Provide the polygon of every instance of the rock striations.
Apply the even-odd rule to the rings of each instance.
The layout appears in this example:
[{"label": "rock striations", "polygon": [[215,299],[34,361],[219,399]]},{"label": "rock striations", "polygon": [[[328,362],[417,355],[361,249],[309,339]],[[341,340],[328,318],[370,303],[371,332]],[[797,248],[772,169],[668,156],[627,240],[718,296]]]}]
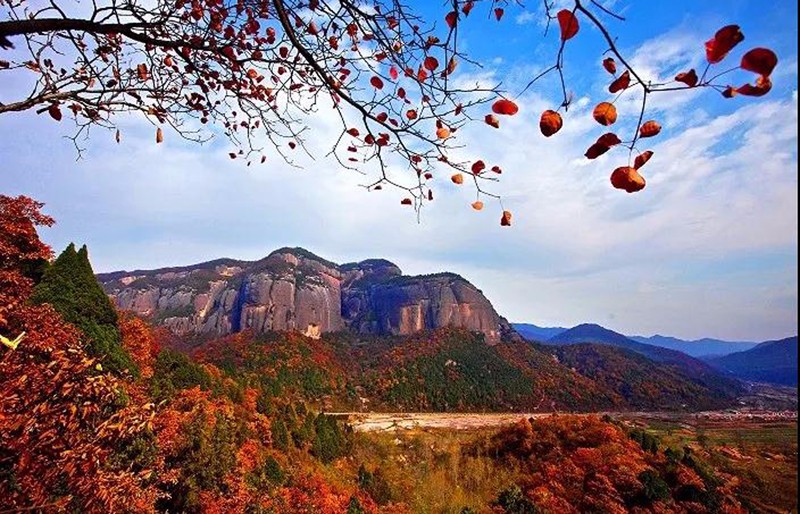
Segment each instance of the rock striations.
[{"label": "rock striations", "polygon": [[316,338],[321,333],[349,329],[362,333],[382,335],[405,335],[446,326],[455,326],[483,333],[490,344],[517,335],[505,319],[499,316],[482,292],[462,277],[451,273],[416,276],[404,276],[399,268],[389,261],[377,259],[340,265],[325,260],[301,248],[282,248],[255,262],[221,259],[191,266],[144,271],[106,273],[97,275],[105,290],[121,309],[133,311],[181,335],[191,334],[217,336],[251,329],[257,332],[276,330],[298,330]]}]

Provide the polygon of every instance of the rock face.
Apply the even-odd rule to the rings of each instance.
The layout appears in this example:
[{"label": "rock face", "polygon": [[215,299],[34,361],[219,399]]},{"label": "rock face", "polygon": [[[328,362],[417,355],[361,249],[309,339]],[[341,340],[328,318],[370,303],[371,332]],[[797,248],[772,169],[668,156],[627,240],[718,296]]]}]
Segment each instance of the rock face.
[{"label": "rock face", "polygon": [[499,316],[480,290],[458,275],[447,273],[411,277],[403,275],[397,266],[386,260],[375,259],[341,265],[336,265],[300,248],[283,248],[261,260],[252,262],[223,259],[191,266],[147,271],[117,272],[97,275],[105,290],[120,309],[133,311],[179,334],[224,335],[247,329],[263,332],[273,330],[297,330],[315,337],[321,333],[349,329],[363,333],[382,335],[405,335],[446,326],[456,326],[484,333],[490,345],[516,335],[506,320]]}]

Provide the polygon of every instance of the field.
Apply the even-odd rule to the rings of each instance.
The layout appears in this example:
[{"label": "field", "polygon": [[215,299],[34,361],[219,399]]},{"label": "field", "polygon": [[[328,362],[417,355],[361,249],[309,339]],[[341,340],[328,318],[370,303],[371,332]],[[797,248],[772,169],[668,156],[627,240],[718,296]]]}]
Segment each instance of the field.
[{"label": "field", "polygon": [[[356,431],[355,458],[380,470],[391,490],[386,493],[407,502],[415,513],[458,513],[466,506],[479,513],[496,497],[497,493],[520,479],[520,470],[501,465],[486,456],[463,451],[489,437],[501,427],[527,417],[546,417],[546,414],[449,414],[415,413],[392,414],[340,413],[340,417],[347,418]],[[608,414],[627,426],[640,428],[657,437],[661,448],[689,448],[719,470],[739,478],[738,499],[752,512],[775,513],[797,512],[797,428],[796,413],[711,413],[698,414],[648,413]]]}]

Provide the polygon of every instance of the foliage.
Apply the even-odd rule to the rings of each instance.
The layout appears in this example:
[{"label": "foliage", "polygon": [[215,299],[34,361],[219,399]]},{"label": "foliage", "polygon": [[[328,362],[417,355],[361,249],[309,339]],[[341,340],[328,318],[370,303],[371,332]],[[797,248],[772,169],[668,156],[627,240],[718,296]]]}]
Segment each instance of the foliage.
[{"label": "foliage", "polygon": [[[645,117],[648,97],[653,93],[713,89],[724,97],[765,95],[772,88],[771,75],[779,59],[769,48],[755,48],[743,54],[738,66],[718,73],[716,68],[745,37],[737,25],[724,26],[705,44],[706,64],[702,73],[687,69],[665,84],[646,81],[619,50],[606,22],[625,19],[597,2],[573,1],[555,13],[554,4],[545,2],[545,22],[558,22],[560,40],[552,55],[522,91],[504,92],[498,86],[465,85],[456,71],[479,71],[481,64],[463,53],[459,29],[477,18],[470,11],[483,5],[490,20],[503,21],[506,2],[454,1],[438,22],[423,19],[413,8],[397,0],[376,0],[368,8],[356,3],[327,0],[221,1],[208,2],[159,0],[145,5],[124,3],[96,4],[85,10],[73,10],[68,2],[55,2],[42,9],[31,9],[28,0],[6,3],[0,27],[0,48],[20,47],[9,60],[0,60],[0,75],[13,84],[33,77],[33,90],[25,97],[0,105],[0,114],[35,109],[58,121],[70,113],[78,128],[74,141],[97,125],[114,130],[117,142],[121,141],[116,114],[137,113],[155,125],[155,143],[164,142],[164,126],[170,126],[185,138],[201,142],[221,131],[234,146],[231,159],[244,158],[248,164],[267,161],[267,144],[288,161],[296,148],[307,150],[309,118],[325,112],[341,123],[339,132],[327,142],[341,166],[371,175],[366,188],[374,191],[390,185],[404,192],[400,204],[416,207],[433,200],[434,175],[451,175],[452,184],[463,184],[466,176],[481,196],[498,197],[483,187],[503,171],[500,164],[465,159],[459,151],[459,130],[474,122],[488,130],[501,129],[503,118],[517,115],[525,108],[512,101],[548,75],[557,74],[563,95],[558,105],[541,113],[540,129],[545,137],[553,137],[564,125],[563,115],[573,103],[565,80],[565,49],[583,39],[580,27],[587,23],[603,37],[595,50],[599,65],[609,73],[608,98],[594,109],[594,117],[603,127],[613,125],[619,117],[614,103],[623,95],[641,94],[641,108],[626,114],[637,122],[626,138],[607,132],[584,154],[591,159],[617,148],[627,148],[627,162],[611,173],[612,186],[632,193],[646,187],[640,171],[653,152],[638,148],[641,141],[660,134],[661,124]],[[754,82],[735,87],[723,81],[735,70]],[[499,224],[509,227],[512,215],[503,209]],[[391,176],[388,169],[403,166],[409,173]],[[477,199],[472,208],[481,209],[484,203]]]},{"label": "foliage", "polygon": [[197,387],[207,391],[211,386],[211,378],[208,372],[184,354],[171,349],[164,349],[156,356],[154,367],[153,376],[150,386],[151,393],[156,400],[161,400],[173,397],[179,390]]},{"label": "foliage", "polygon": [[525,496],[519,486],[515,485],[500,492],[497,499],[496,504],[498,507],[502,508],[505,513],[510,514],[537,514],[538,510]]}]

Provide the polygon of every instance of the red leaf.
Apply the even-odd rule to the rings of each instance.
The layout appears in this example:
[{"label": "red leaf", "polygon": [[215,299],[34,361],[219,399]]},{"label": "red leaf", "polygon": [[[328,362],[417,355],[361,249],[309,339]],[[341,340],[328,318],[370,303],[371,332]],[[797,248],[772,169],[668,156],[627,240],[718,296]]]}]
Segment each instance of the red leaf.
[{"label": "red leaf", "polygon": [[728,25],[717,31],[714,37],[705,43],[706,51],[706,55],[708,62],[713,64],[722,61],[733,48],[745,38],[738,25]]},{"label": "red leaf", "polygon": [[589,159],[594,159],[602,155],[611,149],[609,146],[597,142],[593,144],[589,148],[585,153],[585,157]]},{"label": "red leaf", "polygon": [[638,170],[640,168],[649,161],[653,154],[653,151],[648,150],[636,156],[634,163],[634,168]]},{"label": "red leaf", "polygon": [[391,66],[389,70],[389,74],[390,76],[393,80],[397,80],[399,75],[397,68],[395,66]]},{"label": "red leaf", "polygon": [[[403,198],[401,201],[401,205],[412,205],[413,203],[411,199],[409,198]],[[379,186],[376,186],[376,190],[377,188]]]},{"label": "red leaf", "polygon": [[626,192],[631,193],[642,190],[646,184],[644,178],[640,175],[636,169],[632,167],[624,166],[615,169],[610,176],[610,180],[614,188],[625,190]]},{"label": "red leaf", "polygon": [[454,11],[452,11],[445,16],[445,20],[450,29],[452,29],[456,26],[458,18],[458,13]]},{"label": "red leaf", "polygon": [[558,132],[563,127],[563,121],[561,116],[558,112],[551,110],[547,110],[542,113],[540,120],[540,130],[545,137],[549,137]]},{"label": "red leaf", "polygon": [[474,1],[469,0],[462,7],[462,12],[465,16],[469,15],[474,6]]},{"label": "red leaf", "polygon": [[434,71],[439,66],[439,62],[436,58],[432,56],[429,56],[424,59],[424,63],[423,64],[424,68],[430,71]]},{"label": "red leaf", "polygon": [[491,114],[487,114],[484,119],[485,123],[495,128],[499,128],[500,124],[499,120],[495,115]]},{"label": "red leaf", "polygon": [[383,88],[383,82],[381,78],[377,76],[373,76],[370,80],[370,84],[375,88],[379,90]]},{"label": "red leaf", "polygon": [[356,128],[351,128],[347,130],[347,133],[353,137],[358,137],[360,134],[359,130]]},{"label": "red leaf", "polygon": [[49,114],[54,120],[59,121],[62,119],[62,114],[60,109],[57,104],[51,104],[48,108],[48,112]]},{"label": "red leaf", "polygon": [[695,87],[699,80],[697,75],[694,69],[687,72],[683,72],[676,75],[675,80],[683,83],[690,87]]},{"label": "red leaf", "polygon": [[614,94],[629,87],[631,81],[629,71],[627,70],[611,83],[608,89],[610,93]]},{"label": "red leaf", "polygon": [[579,30],[579,25],[578,20],[574,13],[566,9],[563,9],[557,13],[557,18],[559,23],[561,34],[561,40],[564,41],[568,40],[576,35]]},{"label": "red leaf", "polygon": [[604,134],[600,136],[596,142],[603,145],[610,147],[621,143],[621,141],[615,133],[610,132]]},{"label": "red leaf", "polygon": [[476,174],[480,174],[486,167],[486,164],[481,160],[479,160],[472,164],[471,169],[472,173],[478,175]]},{"label": "red leaf", "polygon": [[506,99],[499,99],[494,103],[492,107],[492,111],[497,114],[504,115],[514,115],[518,112],[518,108],[517,104],[510,100]]},{"label": "red leaf", "polygon": [[502,226],[511,226],[511,223],[512,215],[510,211],[504,210],[501,217],[500,224]]},{"label": "red leaf", "polygon": [[500,21],[502,18],[504,14],[504,9],[500,8],[495,8],[494,11],[495,16],[497,21]]},{"label": "red leaf", "polygon": [[502,169],[498,166],[496,165],[491,168],[491,171],[497,174],[502,174]]},{"label": "red leaf", "polygon": [[777,56],[772,50],[765,48],[754,48],[743,55],[741,62],[741,67],[746,70],[751,71],[760,75],[767,77],[771,74],[777,64],[778,60]]},{"label": "red leaf", "polygon": [[610,57],[604,59],[602,63],[603,66],[606,71],[611,74],[616,74],[617,68],[616,69],[616,64],[614,59]]},{"label": "red leaf", "polygon": [[759,97],[764,95],[771,91],[772,83],[768,76],[763,76],[758,78],[755,85],[747,84],[736,89],[736,93],[748,96]]},{"label": "red leaf", "polygon": [[659,123],[653,120],[649,120],[642,125],[640,129],[640,137],[644,138],[648,137],[652,137],[656,135],[661,131],[661,127]]}]

